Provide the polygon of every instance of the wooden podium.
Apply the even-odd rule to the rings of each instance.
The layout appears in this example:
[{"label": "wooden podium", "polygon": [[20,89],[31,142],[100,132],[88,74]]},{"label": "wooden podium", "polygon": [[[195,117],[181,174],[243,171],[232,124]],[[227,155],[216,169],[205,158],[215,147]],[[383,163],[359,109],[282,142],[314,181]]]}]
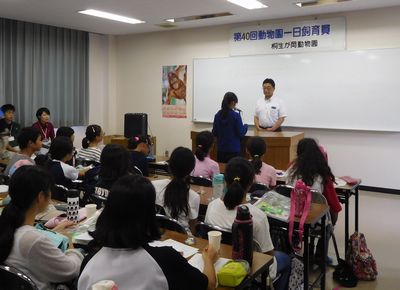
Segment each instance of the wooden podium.
[{"label": "wooden podium", "polygon": [[[250,137],[257,136],[262,137],[265,141],[267,145],[267,152],[263,157],[263,161],[272,166],[276,169],[286,170],[290,162],[296,157],[296,153],[297,145],[300,140],[304,138],[304,132],[290,132],[286,131],[280,132],[269,132],[265,131],[249,130],[245,136],[242,141],[242,155],[246,158],[250,158],[246,151],[246,146],[247,142]],[[192,148],[193,152],[196,148],[196,136],[201,131],[191,131]],[[216,139],[210,153],[210,157],[215,160],[217,159]]]}]

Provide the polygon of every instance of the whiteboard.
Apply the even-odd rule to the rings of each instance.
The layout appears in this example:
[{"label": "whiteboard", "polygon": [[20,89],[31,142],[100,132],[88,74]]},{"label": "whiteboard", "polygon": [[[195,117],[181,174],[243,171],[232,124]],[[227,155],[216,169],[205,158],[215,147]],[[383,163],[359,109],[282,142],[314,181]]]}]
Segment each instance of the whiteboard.
[{"label": "whiteboard", "polygon": [[400,49],[381,49],[377,50],[321,52],[292,54],[245,56],[193,60],[193,122],[212,122],[215,114],[220,108],[223,96],[228,91],[232,91],[238,96],[239,102],[237,106],[243,111],[242,116],[245,123],[254,124],[253,120],[256,102],[259,98],[263,98],[262,83],[264,79],[268,77],[274,79],[276,86],[274,96],[282,99],[285,103],[288,115],[283,125],[294,127],[385,131],[399,132],[400,126]]}]

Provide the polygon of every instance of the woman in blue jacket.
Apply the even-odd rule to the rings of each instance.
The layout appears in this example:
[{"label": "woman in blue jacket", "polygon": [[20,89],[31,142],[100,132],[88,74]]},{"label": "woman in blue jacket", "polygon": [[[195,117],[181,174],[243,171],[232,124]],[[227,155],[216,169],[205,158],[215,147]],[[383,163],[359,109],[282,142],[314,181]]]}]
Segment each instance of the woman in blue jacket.
[{"label": "woman in blue jacket", "polygon": [[239,112],[235,111],[236,104],[238,103],[238,98],[233,92],[227,92],[224,96],[221,106],[221,110],[217,112],[214,118],[212,134],[217,137],[217,161],[220,162],[227,163],[232,158],[240,155],[241,147],[241,139],[247,133],[248,125],[243,123]]}]

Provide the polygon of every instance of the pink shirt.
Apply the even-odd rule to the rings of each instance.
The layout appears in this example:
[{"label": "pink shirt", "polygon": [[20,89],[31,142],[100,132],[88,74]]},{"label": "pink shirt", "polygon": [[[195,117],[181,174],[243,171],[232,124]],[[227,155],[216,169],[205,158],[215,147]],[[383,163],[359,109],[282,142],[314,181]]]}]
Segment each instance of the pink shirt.
[{"label": "pink shirt", "polygon": [[277,177],[275,168],[263,162],[260,170],[261,172],[255,176],[257,177],[255,178],[258,183],[262,183],[268,186],[269,187],[274,187],[276,184]]},{"label": "pink shirt", "polygon": [[191,175],[197,177],[202,177],[212,179],[213,175],[221,173],[220,172],[218,163],[207,156],[208,157],[205,157],[203,161],[198,160],[196,156],[196,162],[195,167]]}]

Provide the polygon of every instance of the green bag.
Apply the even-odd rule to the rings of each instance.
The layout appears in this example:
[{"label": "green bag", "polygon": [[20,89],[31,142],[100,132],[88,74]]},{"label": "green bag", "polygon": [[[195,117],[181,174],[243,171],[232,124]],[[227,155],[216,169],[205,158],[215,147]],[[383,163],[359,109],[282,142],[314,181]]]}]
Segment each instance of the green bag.
[{"label": "green bag", "polygon": [[249,269],[249,265],[247,261],[241,260],[237,260],[235,261],[230,261],[225,264],[218,272],[217,275],[219,285],[224,286],[231,287],[235,287],[239,285],[247,275]]}]

